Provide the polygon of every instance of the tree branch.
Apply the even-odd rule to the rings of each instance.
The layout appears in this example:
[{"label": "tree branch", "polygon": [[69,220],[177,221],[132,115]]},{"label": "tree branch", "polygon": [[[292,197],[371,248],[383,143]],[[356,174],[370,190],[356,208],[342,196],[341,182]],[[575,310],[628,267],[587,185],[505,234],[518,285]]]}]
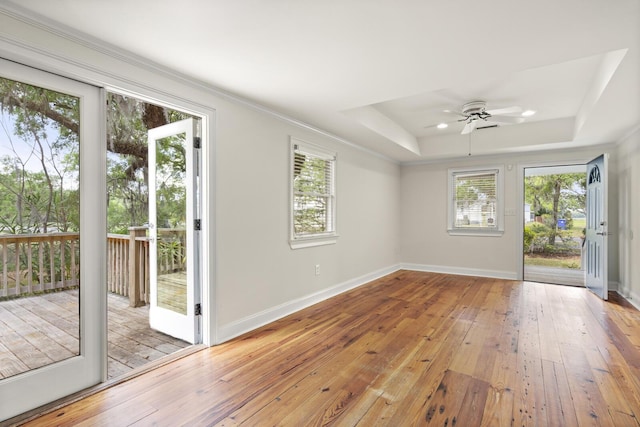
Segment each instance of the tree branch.
[{"label": "tree branch", "polygon": [[7,93],[5,97],[2,100],[2,106],[6,108],[11,107],[15,108],[17,107],[32,111],[36,111],[42,114],[46,117],[58,123],[73,132],[79,135],[79,124],[68,117],[50,108],[48,102],[43,102],[39,103],[29,100],[17,97],[11,93]]}]

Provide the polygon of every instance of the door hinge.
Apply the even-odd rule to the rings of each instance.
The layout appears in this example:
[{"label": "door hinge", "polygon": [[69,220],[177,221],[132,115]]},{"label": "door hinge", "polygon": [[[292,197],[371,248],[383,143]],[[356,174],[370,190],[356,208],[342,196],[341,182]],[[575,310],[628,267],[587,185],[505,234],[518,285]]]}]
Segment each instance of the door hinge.
[{"label": "door hinge", "polygon": [[200,149],[201,147],[201,137],[194,137],[193,140],[193,145],[195,149]]},{"label": "door hinge", "polygon": [[195,305],[195,316],[203,315],[202,314],[202,308],[200,303],[196,304]]},{"label": "door hinge", "polygon": [[196,231],[200,231],[201,229],[201,219],[195,219],[194,222],[194,230]]}]

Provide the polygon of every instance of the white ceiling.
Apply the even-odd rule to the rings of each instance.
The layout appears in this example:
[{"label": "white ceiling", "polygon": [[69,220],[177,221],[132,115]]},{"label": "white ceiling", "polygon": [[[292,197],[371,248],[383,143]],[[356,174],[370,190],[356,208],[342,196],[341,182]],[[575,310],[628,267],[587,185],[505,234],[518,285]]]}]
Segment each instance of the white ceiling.
[{"label": "white ceiling", "polygon": [[[221,89],[249,99],[399,161],[414,161],[467,156],[470,143],[475,154],[485,154],[583,146],[617,141],[640,124],[640,0],[540,0],[528,2],[508,0],[458,1],[384,0],[133,0],[15,0],[17,7],[150,60]],[[471,135],[459,135],[463,124],[453,123],[444,131],[431,126],[453,118],[442,110],[459,110],[465,102],[478,99],[487,101],[489,110],[516,105],[538,112],[524,123],[474,131]]]}]

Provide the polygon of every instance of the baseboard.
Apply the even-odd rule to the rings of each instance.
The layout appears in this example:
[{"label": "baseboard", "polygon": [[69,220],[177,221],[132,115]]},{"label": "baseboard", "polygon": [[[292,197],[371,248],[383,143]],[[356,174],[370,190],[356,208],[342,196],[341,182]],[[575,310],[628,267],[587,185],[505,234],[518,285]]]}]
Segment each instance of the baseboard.
[{"label": "baseboard", "polygon": [[429,272],[460,275],[485,277],[512,280],[517,280],[517,273],[509,271],[489,270],[460,267],[442,266],[407,263],[400,264],[400,268],[408,270]]},{"label": "baseboard", "polygon": [[218,332],[218,343],[224,342],[272,322],[317,303],[355,288],[392,273],[400,269],[400,265],[396,264],[347,281],[334,286],[298,299],[290,301],[255,314],[219,327]]},{"label": "baseboard", "polygon": [[617,281],[609,281],[608,284],[608,290],[618,292],[620,288],[620,283]]},{"label": "baseboard", "polygon": [[640,294],[639,294],[635,292],[629,292],[628,296],[623,295],[621,292],[617,291],[620,295],[624,298],[632,305],[637,309],[640,310]]}]

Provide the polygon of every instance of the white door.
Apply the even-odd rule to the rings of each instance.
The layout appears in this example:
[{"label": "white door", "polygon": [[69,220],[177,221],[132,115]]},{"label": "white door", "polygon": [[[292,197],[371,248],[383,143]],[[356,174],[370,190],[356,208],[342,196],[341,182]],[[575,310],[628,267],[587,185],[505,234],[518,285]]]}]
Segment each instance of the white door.
[{"label": "white door", "polygon": [[585,244],[586,248],[586,287],[603,299],[608,299],[607,251],[608,222],[607,175],[608,156],[604,154],[589,162],[587,168],[587,194],[586,201],[587,207],[586,211],[587,215],[586,238]]},{"label": "white door", "polygon": [[[106,265],[105,232],[106,228],[105,141],[103,121],[105,96],[98,88],[0,59],[0,96],[2,100],[0,137],[3,213],[3,227],[0,231],[3,270],[0,283],[0,339],[0,422],[103,381],[106,374]],[[13,179],[7,179],[7,167],[11,167]],[[29,309],[17,309],[27,303]],[[7,234],[15,235],[7,241]]]},{"label": "white door", "polygon": [[199,241],[199,157],[197,127],[198,121],[190,118],[153,129],[148,132],[149,196],[150,276],[150,326],[154,329],[191,343],[200,343],[200,326]]}]

